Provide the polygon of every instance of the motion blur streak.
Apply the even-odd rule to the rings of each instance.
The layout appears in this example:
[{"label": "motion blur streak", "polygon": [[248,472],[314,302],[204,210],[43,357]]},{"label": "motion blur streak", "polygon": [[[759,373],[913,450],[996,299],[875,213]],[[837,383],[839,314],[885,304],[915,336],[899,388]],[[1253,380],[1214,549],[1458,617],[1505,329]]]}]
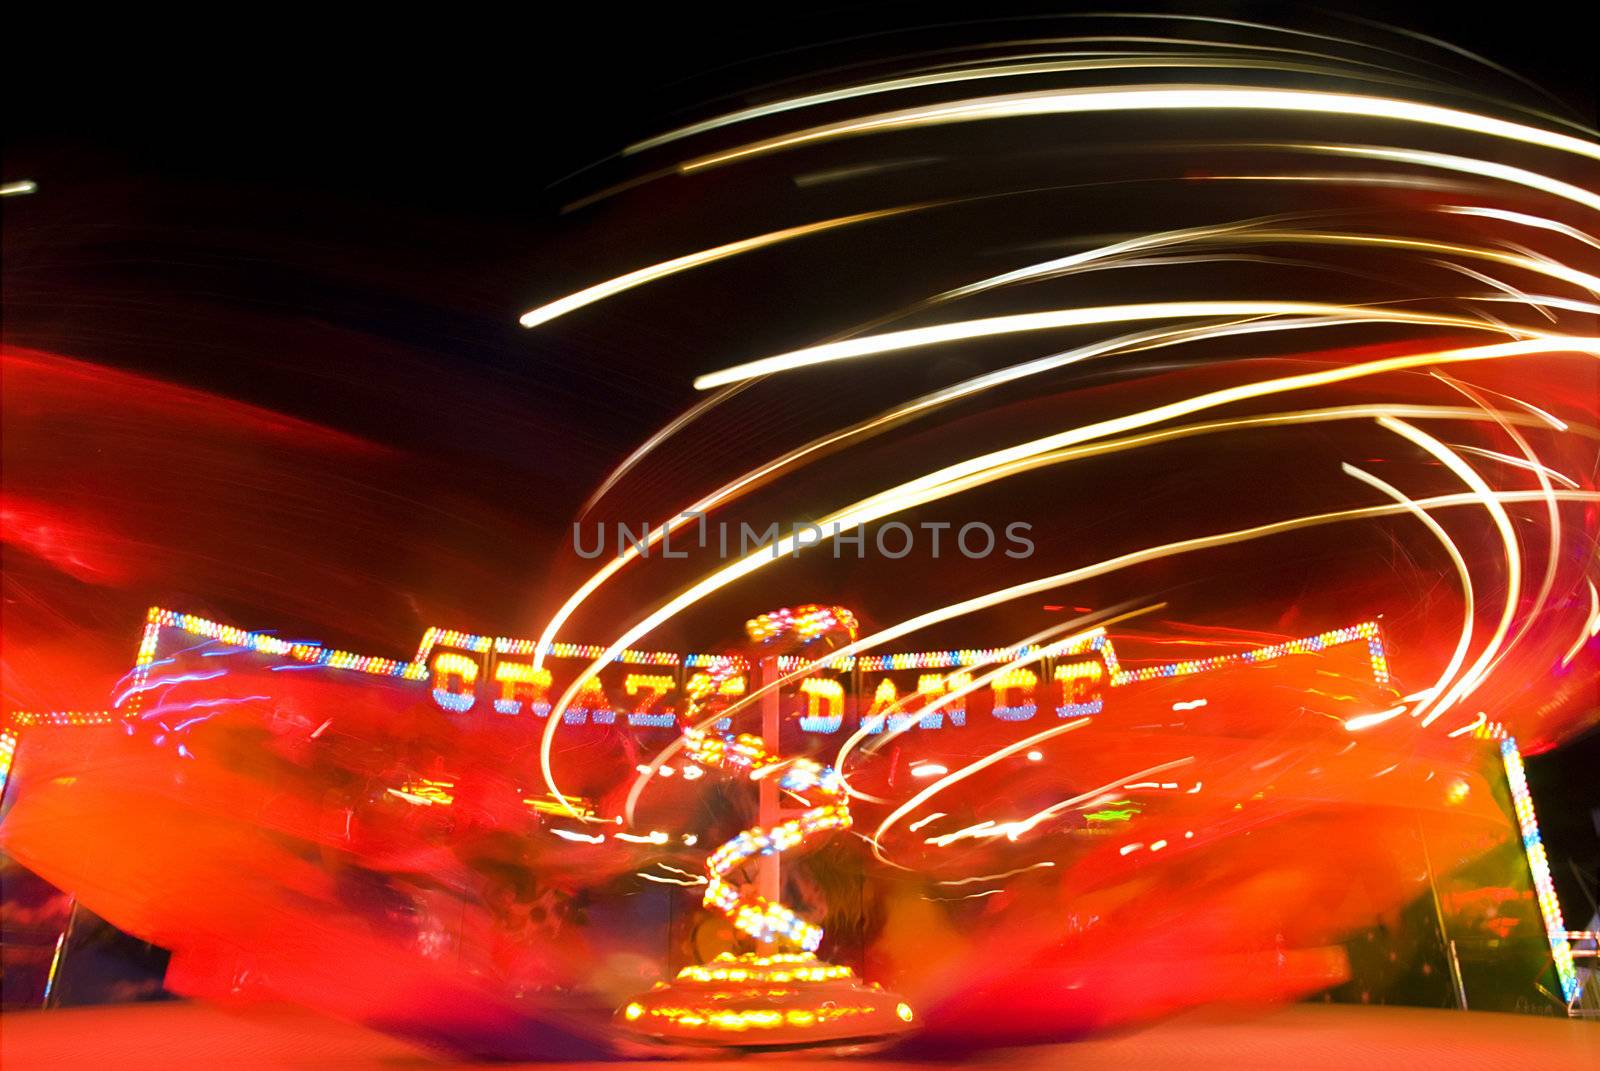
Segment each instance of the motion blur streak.
[{"label": "motion blur streak", "polygon": [[[1470,571],[1456,543],[1436,520],[1413,500],[1388,483],[1348,463],[1343,463],[1341,467],[1347,474],[1379,490],[1401,504],[1435,536],[1447,553],[1456,569],[1463,600],[1463,624],[1455,649],[1435,684],[1422,693],[1423,698],[1411,711],[1412,717],[1420,717],[1425,709],[1439,699],[1461,668],[1470,649],[1475,619],[1475,596]],[[1346,729],[1354,731],[1374,722],[1359,723],[1362,719],[1352,719],[1346,722]],[[1395,708],[1395,713],[1402,712],[1402,708]]]},{"label": "motion blur streak", "polygon": [[890,826],[950,786],[1015,754],[1024,753],[1037,745],[1066,733],[1085,727],[1092,719],[1085,717],[1057,725],[999,749],[941,778],[920,791],[890,812],[877,829],[873,838],[877,852],[876,844]]},{"label": "motion blur streak", "polygon": [[525,327],[536,327],[581,308],[640,285],[709,263],[795,239],[858,223],[884,218],[916,210],[921,206],[899,208],[858,214],[785,229],[690,254],[634,271],[548,303],[523,314],[519,322]]},{"label": "motion blur streak", "polygon": [[[1322,525],[1394,515],[1416,508],[1480,505],[1485,501],[1475,492],[1426,498],[1408,504],[1371,506],[1294,518],[1264,525],[1152,547],[1059,574],[1051,575],[935,609],[870,634],[779,679],[786,684],[823,666],[945,621],[1007,602],[1179,554],[1216,548]],[[1544,501],[1540,492],[1499,492],[1492,495],[1495,501]],[[1600,492],[1561,493],[1561,500],[1577,502],[1600,502]],[[748,703],[759,696],[759,692],[740,703]]]},{"label": "motion blur streak", "polygon": [[1491,488],[1457,453],[1435,438],[1413,426],[1388,417],[1379,417],[1379,424],[1412,441],[1437,459],[1477,494],[1492,518],[1504,545],[1506,560],[1504,608],[1493,633],[1479,657],[1452,689],[1448,691],[1427,717],[1422,718],[1422,725],[1428,725],[1447,709],[1471,693],[1480,682],[1508,635],[1517,610],[1521,586],[1521,555],[1517,536],[1503,505],[1497,501]]},{"label": "motion blur streak", "polygon": [[[1038,649],[1012,660],[957,687],[949,687],[953,683],[948,675],[941,683],[942,694],[918,709],[919,718],[938,713],[969,696],[1016,669],[1059,653],[1087,635],[1082,629],[1093,621],[1098,629],[1158,609],[1160,604],[1109,618],[1078,618],[1036,633],[1009,645],[1013,649]],[[847,760],[855,747],[869,735],[878,734],[874,751],[910,730],[912,722],[897,726],[893,724],[893,716],[913,695],[898,702],[886,710],[870,717],[864,717],[860,728],[841,745],[832,765],[848,783]],[[1072,634],[1039,648],[1037,644],[1072,629]],[[775,684],[764,685],[762,692],[771,691]]]},{"label": "motion blur streak", "polygon": [[696,388],[709,389],[756,377],[830,362],[896,352],[921,347],[1009,334],[1143,320],[1200,316],[1337,315],[1350,319],[1408,323],[1476,330],[1504,330],[1471,318],[1300,303],[1270,302],[1198,302],[1194,303],[1161,303],[1028,313],[919,328],[831,343],[762,359],[702,376],[695,380]]},{"label": "motion blur streak", "polygon": [[[1233,387],[1064,432],[943,469],[830,514],[819,522],[826,533],[834,525],[851,528],[990,480],[986,472],[1033,454],[1170,419],[1241,400],[1331,384],[1416,367],[1534,355],[1555,350],[1600,356],[1600,338],[1564,337],[1558,340],[1546,338],[1403,356]],[[570,685],[553,707],[541,748],[541,767],[550,790],[562,801],[567,800],[556,785],[550,758],[552,743],[561,723],[559,719],[585,684],[618,654],[665,621],[707,595],[795,551],[798,535],[780,538],[770,549],[758,550],[704,578],[623,633]],[[1054,585],[1026,587],[1029,593]],[[1130,555],[1129,562],[1149,559]]]},{"label": "motion blur streak", "polygon": [[1538,455],[1517,428],[1496,414],[1483,395],[1469,386],[1441,372],[1433,374],[1479,405],[1499,423],[1504,433],[1522,453],[1522,458],[1512,458],[1494,451],[1484,451],[1480,448],[1455,448],[1457,453],[1474,453],[1492,458],[1510,466],[1533,472],[1546,496],[1546,523],[1548,546],[1545,568],[1539,587],[1517,631],[1507,642],[1501,654],[1496,657],[1485,672],[1492,672],[1496,663],[1524,639],[1547,606],[1558,573],[1562,547],[1562,526],[1558,504],[1553,496],[1552,475],[1569,487],[1576,487],[1577,483],[1539,463]]},{"label": "motion blur streak", "polygon": [[1519,185],[1551,194],[1587,208],[1600,211],[1600,194],[1529,170],[1496,162],[1423,151],[1370,146],[1307,144],[1298,147],[1311,152],[1404,163],[1464,173]]},{"label": "motion blur streak", "polygon": [[741,148],[703,156],[679,165],[681,172],[688,173],[817,142],[858,135],[952,123],[1033,116],[1128,111],[1252,110],[1377,118],[1471,132],[1600,160],[1600,146],[1576,137],[1454,109],[1389,98],[1299,90],[1269,90],[1207,85],[1130,88],[1100,88],[999,96],[910,109],[827,125],[746,145]]},{"label": "motion blur streak", "polygon": [[1241,69],[1253,68],[1315,74],[1339,74],[1336,68],[1271,60],[1254,60],[1232,57],[1223,62],[1217,58],[1150,55],[1140,57],[1046,62],[1018,63],[931,73],[867,84],[835,91],[779,101],[749,108],[714,119],[694,124],[631,145],[623,152],[630,155],[739,123],[801,109],[877,94],[988,79],[1077,71],[1123,70],[1146,68],[1211,68],[1223,63]]},{"label": "motion blur streak", "polygon": [[[719,718],[735,714],[768,693],[804,677],[826,665],[937,624],[1007,602],[1179,554],[1211,549],[1326,524],[1385,516],[1427,508],[1486,504],[1479,492],[1440,496],[1388,506],[1372,506],[1300,517],[1265,525],[1149,548],[1064,573],[1052,575],[936,609],[858,639],[769,683],[713,716]],[[565,710],[587,682],[627,644],[619,643],[614,651],[591,663],[556,704],[546,725],[540,753],[542,771],[553,796],[571,809],[570,801],[554,782],[551,744],[560,725],[555,713]],[[1490,492],[1489,503],[1543,501],[1546,497],[1542,492]],[[1563,501],[1600,502],[1600,492],[1570,492],[1557,495]],[[648,772],[636,782],[630,796],[629,814],[638,794],[650,776]],[[754,562],[752,569],[769,560],[763,550],[741,560],[741,564]],[[678,751],[676,742],[655,758],[656,765]]]}]

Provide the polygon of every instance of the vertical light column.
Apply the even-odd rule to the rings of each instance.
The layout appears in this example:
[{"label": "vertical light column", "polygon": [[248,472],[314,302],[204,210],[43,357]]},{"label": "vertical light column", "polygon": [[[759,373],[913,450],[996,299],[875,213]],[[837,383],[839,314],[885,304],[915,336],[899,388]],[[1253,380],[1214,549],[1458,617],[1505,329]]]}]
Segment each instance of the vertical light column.
[{"label": "vertical light column", "polygon": [[1513,737],[1501,741],[1501,752],[1516,817],[1521,833],[1539,907],[1545,926],[1563,998],[1570,1003],[1577,995],[1578,985],[1566,929],[1554,888],[1547,857],[1542,841],[1532,800],[1527,784],[1522,758]]},{"label": "vertical light column", "polygon": [[[781,821],[778,777],[768,775],[758,782],[759,803],[758,822],[762,830],[771,832]],[[768,750],[776,754],[780,748],[779,736],[781,728],[779,690],[773,689],[763,696],[761,704],[762,736]],[[780,902],[782,885],[779,858],[777,852],[768,852],[758,862],[757,887],[759,895],[773,903]],[[768,657],[759,663],[758,687],[763,687],[780,677],[777,657]],[[764,951],[772,952],[779,946],[770,940],[762,945]]]},{"label": "vertical light column", "polygon": [[9,777],[18,740],[16,734],[9,730],[0,731],[0,800],[4,799],[4,790]]}]

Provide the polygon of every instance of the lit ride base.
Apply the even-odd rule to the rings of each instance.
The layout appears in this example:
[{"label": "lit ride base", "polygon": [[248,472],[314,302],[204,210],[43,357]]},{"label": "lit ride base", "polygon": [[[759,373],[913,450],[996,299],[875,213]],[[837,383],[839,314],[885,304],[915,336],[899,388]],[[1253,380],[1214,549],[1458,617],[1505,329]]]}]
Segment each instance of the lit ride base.
[{"label": "lit ride base", "polygon": [[634,999],[617,1012],[617,1021],[628,1033],[664,1042],[703,1045],[778,1048],[881,1042],[912,1029],[913,1012],[906,1002],[874,983],[863,983],[849,967],[825,963],[809,952],[722,954],[708,964],[685,967],[671,984],[659,983],[653,990]]},{"label": "lit ride base", "polygon": [[[702,765],[773,786],[808,803],[805,812],[779,822],[775,806],[765,818],[769,826],[745,829],[709,855],[704,905],[728,918],[735,928],[769,949],[759,953],[723,953],[708,964],[685,967],[674,979],[625,1004],[615,1016],[625,1033],[655,1042],[744,1048],[855,1047],[884,1042],[910,1029],[914,1014],[909,1004],[875,984],[862,983],[849,967],[825,963],[814,954],[823,937],[822,928],[739,880],[737,873],[764,856],[769,865],[767,884],[775,891],[777,856],[852,825],[845,781],[834,769],[807,758],[786,759],[769,750],[763,737],[714,733],[694,724],[706,703],[720,691],[720,680],[737,669],[731,660],[721,660],[688,696],[683,741],[688,757]],[[840,632],[854,638],[856,619],[844,608],[809,605],[765,614],[747,623],[750,639],[766,645],[789,635],[803,644]],[[767,731],[776,736],[776,704]]]}]

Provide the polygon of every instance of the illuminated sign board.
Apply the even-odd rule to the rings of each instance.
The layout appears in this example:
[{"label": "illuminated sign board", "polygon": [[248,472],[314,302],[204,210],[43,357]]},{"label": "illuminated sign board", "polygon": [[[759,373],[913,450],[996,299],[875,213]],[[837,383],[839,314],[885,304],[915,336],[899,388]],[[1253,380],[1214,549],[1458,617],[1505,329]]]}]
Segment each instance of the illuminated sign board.
[{"label": "illuminated sign board", "polygon": [[[779,690],[784,719],[810,735],[835,735],[867,724],[870,731],[959,729],[983,721],[1017,723],[1097,714],[1120,688],[1144,682],[1176,681],[1226,668],[1266,665],[1288,657],[1344,650],[1361,655],[1374,683],[1388,682],[1388,665],[1379,626],[1365,623],[1235,653],[1134,667],[1121,662],[1112,637],[1097,628],[1049,650],[1025,647],[866,654],[818,660],[814,672]],[[551,645],[536,668],[534,641],[429,628],[413,658],[404,661],[347,652],[159,608],[150,610],[135,664],[106,711],[14,714],[12,725],[102,723],[142,717],[153,695],[170,685],[222,676],[221,663],[205,661],[229,654],[265,656],[268,671],[325,670],[346,683],[387,681],[412,703],[423,697],[440,713],[463,723],[539,723],[550,714],[552,701],[605,648],[562,643]],[[565,724],[625,727],[636,732],[678,729],[677,714],[686,687],[721,656],[626,649],[589,682],[564,713]],[[922,709],[948,693],[965,691],[977,673],[1013,662],[1020,663],[978,688],[925,714]],[[730,677],[720,687],[731,698],[751,688],[751,672]],[[777,659],[785,674],[806,665],[798,656]]]}]

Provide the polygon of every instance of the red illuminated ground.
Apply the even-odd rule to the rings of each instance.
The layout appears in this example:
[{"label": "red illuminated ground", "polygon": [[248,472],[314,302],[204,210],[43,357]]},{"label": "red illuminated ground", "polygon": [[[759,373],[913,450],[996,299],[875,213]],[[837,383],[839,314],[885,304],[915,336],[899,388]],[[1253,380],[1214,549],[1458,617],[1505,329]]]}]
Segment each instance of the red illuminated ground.
[{"label": "red illuminated ground", "polygon": [[[1149,1029],[1067,1045],[990,1052],[968,1060],[968,1066],[1099,1069],[1362,1069],[1535,1071],[1600,1067],[1600,1024],[1537,1017],[1388,1008],[1298,1005],[1268,1012],[1212,1011],[1183,1015]],[[120,1071],[197,1067],[322,1068],[431,1068],[481,1066],[444,1059],[383,1035],[285,1008],[231,1013],[198,1003],[9,1014],[0,1033],[0,1064],[7,1068],[116,1068]],[[790,1055],[763,1059],[763,1066],[774,1069],[820,1063],[820,1058]],[[837,1067],[863,1069],[920,1066],[907,1062],[867,1058]],[[726,1066],[726,1060],[673,1062],[670,1067]]]}]

